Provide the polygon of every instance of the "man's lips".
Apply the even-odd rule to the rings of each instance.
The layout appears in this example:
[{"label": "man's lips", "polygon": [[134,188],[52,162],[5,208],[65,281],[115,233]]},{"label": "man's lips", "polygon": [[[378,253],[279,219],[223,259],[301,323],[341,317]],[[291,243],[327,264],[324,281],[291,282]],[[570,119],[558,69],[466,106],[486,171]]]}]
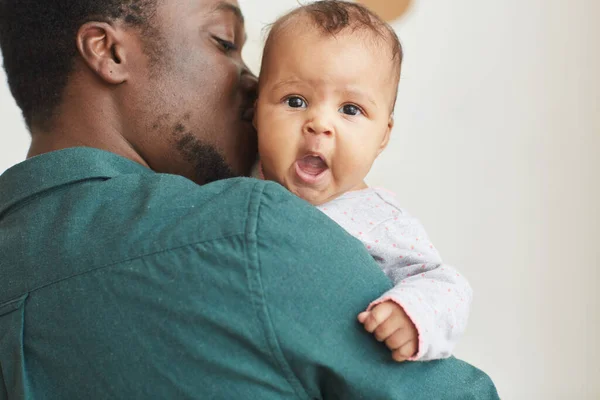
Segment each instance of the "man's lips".
[{"label": "man's lips", "polygon": [[254,118],[254,115],[255,111],[253,106],[249,107],[244,109],[243,110],[241,118],[242,120],[248,122],[252,122]]}]

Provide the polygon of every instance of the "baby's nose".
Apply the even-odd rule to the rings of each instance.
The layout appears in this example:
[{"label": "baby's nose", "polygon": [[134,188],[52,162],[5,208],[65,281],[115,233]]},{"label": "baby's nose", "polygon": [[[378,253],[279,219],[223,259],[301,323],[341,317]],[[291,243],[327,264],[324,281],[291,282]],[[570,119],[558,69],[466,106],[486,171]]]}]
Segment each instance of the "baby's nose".
[{"label": "baby's nose", "polygon": [[326,119],[322,117],[315,117],[305,123],[304,129],[305,133],[309,134],[318,135],[324,134],[325,135],[332,135],[334,130],[332,124]]}]

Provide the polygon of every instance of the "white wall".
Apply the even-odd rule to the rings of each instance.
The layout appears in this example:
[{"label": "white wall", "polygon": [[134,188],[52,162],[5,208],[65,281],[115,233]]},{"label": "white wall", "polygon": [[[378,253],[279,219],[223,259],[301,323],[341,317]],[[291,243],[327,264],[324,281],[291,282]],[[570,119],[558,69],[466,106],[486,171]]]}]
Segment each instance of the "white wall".
[{"label": "white wall", "polygon": [[[600,399],[600,309],[599,305],[600,233],[600,76],[600,2],[593,0],[455,0],[416,0],[412,11],[395,25],[404,43],[406,56],[397,111],[397,125],[389,149],[381,156],[369,178],[371,184],[385,186],[398,193],[404,206],[420,217],[446,261],[459,267],[470,279],[476,293],[469,329],[456,355],[484,369],[494,378],[504,399]],[[7,89],[0,85],[0,172],[25,156],[28,136]],[[296,0],[242,0],[250,38],[245,54],[254,71],[258,71],[261,46],[260,29],[284,11],[297,4]]]},{"label": "white wall", "polygon": [[[13,165],[23,160],[26,155],[30,140],[29,132],[26,128],[20,111],[13,99],[6,83],[6,77],[4,69],[0,67],[0,174]],[[0,62],[2,62],[1,54],[0,56]]]},{"label": "white wall", "polygon": [[397,26],[406,48],[406,61],[397,112],[398,120],[395,140],[371,174],[371,183],[388,185],[400,193],[405,206],[421,217],[445,259],[464,270],[476,292],[469,331],[459,348],[458,355],[485,369],[496,381],[505,399],[599,399],[600,315],[598,291],[600,260],[598,241],[600,237],[600,77],[600,1],[522,0],[483,1],[479,0],[440,1],[420,0],[411,14]]}]

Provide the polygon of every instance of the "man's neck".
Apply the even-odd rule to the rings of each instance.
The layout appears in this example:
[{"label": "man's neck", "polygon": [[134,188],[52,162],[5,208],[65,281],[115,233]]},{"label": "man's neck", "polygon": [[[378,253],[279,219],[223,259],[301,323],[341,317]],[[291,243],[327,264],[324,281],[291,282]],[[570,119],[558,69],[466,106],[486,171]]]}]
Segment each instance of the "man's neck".
[{"label": "man's neck", "polygon": [[[75,112],[59,112],[53,120],[49,129],[41,129],[32,125],[32,141],[27,156],[29,158],[46,153],[72,147],[91,147],[111,152],[129,159],[142,165],[148,167],[147,163],[140,155],[129,141],[123,135],[117,118],[112,118],[107,109],[102,109],[101,105],[96,104],[96,113],[86,112],[85,108],[69,108]],[[97,117],[102,115],[102,121]]]}]

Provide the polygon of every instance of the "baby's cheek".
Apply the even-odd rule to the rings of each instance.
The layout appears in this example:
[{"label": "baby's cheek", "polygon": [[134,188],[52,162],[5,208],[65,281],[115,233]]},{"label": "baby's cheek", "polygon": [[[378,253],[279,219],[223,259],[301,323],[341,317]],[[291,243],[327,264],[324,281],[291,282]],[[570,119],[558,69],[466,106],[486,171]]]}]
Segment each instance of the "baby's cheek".
[{"label": "baby's cheek", "polygon": [[280,148],[278,148],[276,143],[270,142],[269,144],[261,147],[260,156],[263,172],[266,179],[273,180],[281,182],[285,169],[287,155],[286,157],[287,150]]},{"label": "baby's cheek", "polygon": [[334,175],[339,184],[343,180],[347,184],[351,184],[353,185],[363,181],[371,168],[372,162],[370,155],[370,149],[365,149],[362,151],[345,150],[341,149],[342,150],[337,152],[336,161],[333,169]]}]

